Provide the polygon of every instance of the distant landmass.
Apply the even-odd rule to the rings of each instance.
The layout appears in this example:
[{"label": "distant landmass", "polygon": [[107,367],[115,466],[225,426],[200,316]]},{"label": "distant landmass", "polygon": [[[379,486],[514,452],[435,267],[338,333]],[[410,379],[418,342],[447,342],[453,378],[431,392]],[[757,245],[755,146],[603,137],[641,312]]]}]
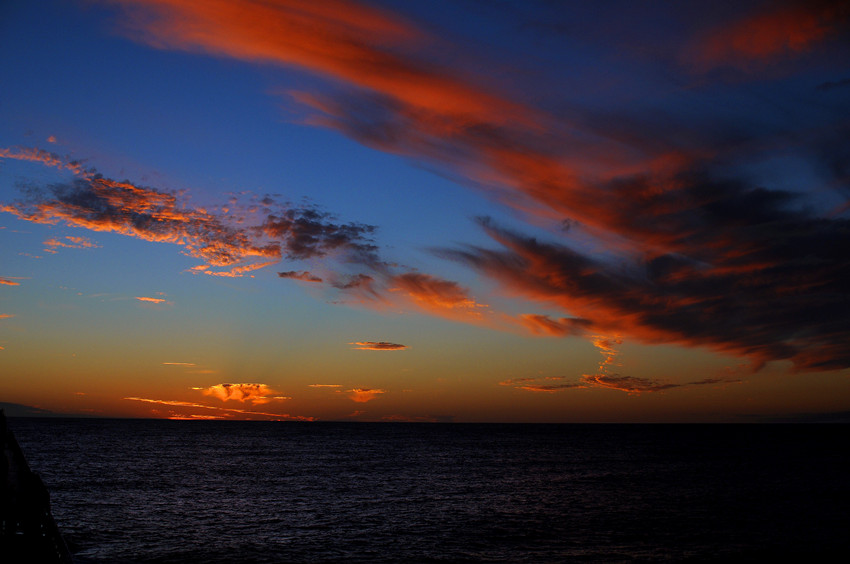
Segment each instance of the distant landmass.
[{"label": "distant landmass", "polygon": [[21,404],[6,402],[0,402],[0,410],[3,410],[8,417],[54,417],[65,416],[65,414],[56,413],[45,409]]}]

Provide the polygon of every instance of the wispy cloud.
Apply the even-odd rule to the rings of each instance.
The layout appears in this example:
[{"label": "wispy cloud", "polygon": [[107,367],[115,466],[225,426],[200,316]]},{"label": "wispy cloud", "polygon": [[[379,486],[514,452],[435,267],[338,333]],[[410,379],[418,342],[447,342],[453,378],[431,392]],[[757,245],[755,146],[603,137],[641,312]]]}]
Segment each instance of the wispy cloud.
[{"label": "wispy cloud", "polygon": [[15,317],[15,314],[0,314],[0,319],[6,319]]},{"label": "wispy cloud", "polygon": [[569,389],[583,388],[587,386],[580,383],[567,383],[563,384],[530,384],[522,386],[519,386],[520,389],[532,392],[545,393],[554,393]]},{"label": "wispy cloud", "polygon": [[565,390],[585,388],[589,386],[582,382],[563,382],[564,377],[556,376],[550,376],[548,377],[522,377],[509,379],[499,382],[499,386],[509,386],[524,391],[540,393],[557,393]]},{"label": "wispy cloud", "polygon": [[21,285],[20,284],[20,283],[15,281],[14,279],[5,277],[0,277],[0,285],[17,286]]},{"label": "wispy cloud", "polygon": [[74,249],[87,248],[100,248],[100,246],[85,237],[79,236],[66,236],[63,240],[52,238],[41,243],[46,246],[43,251],[54,254],[57,252],[56,248],[70,248]]},{"label": "wispy cloud", "polygon": [[520,378],[513,378],[509,379],[499,382],[499,386],[514,386],[518,384],[522,384],[526,382],[532,382],[537,379],[533,377],[522,377]]},{"label": "wispy cloud", "polygon": [[382,341],[378,342],[370,341],[366,341],[362,342],[348,343],[356,346],[352,347],[356,350],[389,351],[393,351],[404,350],[408,348],[406,345]]},{"label": "wispy cloud", "polygon": [[[180,408],[187,408],[208,410],[212,410],[222,414],[241,416],[238,418],[255,417],[269,418],[278,420],[314,421],[315,417],[297,416],[287,414],[255,411],[233,408],[227,408],[207,405],[199,403],[174,400],[166,400],[135,397],[125,397],[124,400],[134,401]],[[185,417],[200,418],[192,415],[187,415]]]},{"label": "wispy cloud", "polygon": [[40,163],[55,168],[69,170],[76,174],[86,174],[87,170],[83,166],[83,162],[62,157],[58,154],[37,148],[17,147],[15,148],[0,148],[0,158],[10,159]]}]

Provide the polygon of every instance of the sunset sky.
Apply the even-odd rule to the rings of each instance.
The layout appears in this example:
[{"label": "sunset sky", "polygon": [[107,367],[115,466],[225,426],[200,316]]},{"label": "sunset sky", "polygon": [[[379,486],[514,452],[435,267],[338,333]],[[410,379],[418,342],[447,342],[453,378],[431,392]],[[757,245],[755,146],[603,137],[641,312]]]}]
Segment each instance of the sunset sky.
[{"label": "sunset sky", "polygon": [[225,0],[10,0],[0,10],[0,401],[70,415],[177,418],[563,422],[762,421],[850,411],[850,11],[844,2],[586,2]]}]

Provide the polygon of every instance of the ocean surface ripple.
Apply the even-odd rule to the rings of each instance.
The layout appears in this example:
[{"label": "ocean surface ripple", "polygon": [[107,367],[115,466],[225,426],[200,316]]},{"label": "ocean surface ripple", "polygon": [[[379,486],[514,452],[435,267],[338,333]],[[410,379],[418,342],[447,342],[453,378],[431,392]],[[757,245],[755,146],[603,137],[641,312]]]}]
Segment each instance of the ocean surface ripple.
[{"label": "ocean surface ripple", "polygon": [[847,425],[570,425],[247,422],[17,418],[9,421],[31,465],[50,489],[54,517],[79,563],[474,562],[614,562],[762,560],[779,557],[829,561],[828,555],[850,556],[850,461]]}]

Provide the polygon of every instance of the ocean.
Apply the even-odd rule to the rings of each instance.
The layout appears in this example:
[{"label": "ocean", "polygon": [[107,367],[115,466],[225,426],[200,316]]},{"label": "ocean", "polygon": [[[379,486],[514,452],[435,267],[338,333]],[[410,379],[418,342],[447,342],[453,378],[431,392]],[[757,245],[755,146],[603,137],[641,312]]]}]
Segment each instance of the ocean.
[{"label": "ocean", "polygon": [[77,563],[89,563],[542,562],[658,562],[798,559],[844,562],[850,554],[850,467],[848,425],[597,425],[256,422],[12,418],[8,421],[29,462],[50,490],[53,514]]}]

